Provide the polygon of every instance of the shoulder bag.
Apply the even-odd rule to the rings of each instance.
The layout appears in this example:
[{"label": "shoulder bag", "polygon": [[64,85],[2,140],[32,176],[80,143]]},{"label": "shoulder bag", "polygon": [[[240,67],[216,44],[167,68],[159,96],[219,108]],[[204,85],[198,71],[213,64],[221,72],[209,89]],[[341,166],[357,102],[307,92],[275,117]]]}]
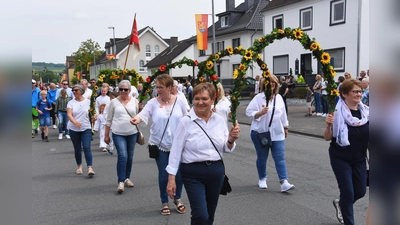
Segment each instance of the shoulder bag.
[{"label": "shoulder bag", "polygon": [[264,147],[272,147],[272,143],[271,138],[270,129],[274,115],[275,109],[275,104],[276,96],[274,96],[273,109],[270,121],[268,127],[268,131],[266,132],[261,133],[257,133],[257,135],[261,145]]},{"label": "shoulder bag", "polygon": [[[138,131],[138,136],[136,142],[136,143],[140,145],[144,145],[145,143],[145,139],[143,134],[140,130],[137,125],[135,125]],[[117,98],[121,104],[123,106],[130,117],[133,118],[132,116],[127,109],[125,105],[121,102],[119,98]]]},{"label": "shoulder bag", "polygon": [[163,132],[162,136],[158,145],[148,145],[149,151],[149,158],[154,158],[154,159],[158,158],[159,154],[159,146],[160,146],[164,135],[167,127],[168,127],[169,121],[173,111],[175,105],[177,100],[177,97],[176,97],[174,102],[173,107],[171,110],[170,115],[169,114],[168,120]]},{"label": "shoulder bag", "polygon": [[[229,179],[225,173],[225,168],[224,164],[223,159],[220,153],[216,147],[214,143],[207,133],[206,132],[197,122],[198,121],[192,121],[194,122],[200,127],[209,139],[217,152],[219,155],[221,159],[222,163],[224,167],[224,179],[222,187],[220,193],[222,195],[227,195],[228,192],[229,194],[232,190],[231,186],[229,182]],[[190,119],[190,116],[189,117]]]}]

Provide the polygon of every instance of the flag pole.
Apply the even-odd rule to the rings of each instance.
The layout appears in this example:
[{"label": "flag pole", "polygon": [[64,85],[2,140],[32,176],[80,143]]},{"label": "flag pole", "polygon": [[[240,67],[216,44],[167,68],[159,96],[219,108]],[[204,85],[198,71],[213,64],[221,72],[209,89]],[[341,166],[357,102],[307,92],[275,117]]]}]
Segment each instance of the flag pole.
[{"label": "flag pole", "polygon": [[129,53],[129,52],[131,45],[128,45],[128,48],[125,61],[124,64],[124,71],[126,68],[127,61]]}]

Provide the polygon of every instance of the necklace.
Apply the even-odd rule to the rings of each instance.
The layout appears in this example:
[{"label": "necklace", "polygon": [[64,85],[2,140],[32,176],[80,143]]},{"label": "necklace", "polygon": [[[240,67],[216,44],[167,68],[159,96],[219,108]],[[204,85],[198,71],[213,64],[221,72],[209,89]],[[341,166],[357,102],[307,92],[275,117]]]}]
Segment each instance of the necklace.
[{"label": "necklace", "polygon": [[[164,101],[160,96],[160,100],[166,104],[167,105],[168,105],[171,99],[171,95],[170,93],[169,98],[167,101]],[[160,104],[160,108],[163,108],[162,104]]]}]

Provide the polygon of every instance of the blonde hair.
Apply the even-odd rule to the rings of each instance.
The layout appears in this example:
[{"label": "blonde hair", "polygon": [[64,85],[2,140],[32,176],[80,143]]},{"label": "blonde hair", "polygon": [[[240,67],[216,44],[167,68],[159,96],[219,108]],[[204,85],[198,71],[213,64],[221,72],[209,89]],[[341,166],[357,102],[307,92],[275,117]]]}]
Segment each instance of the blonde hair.
[{"label": "blonde hair", "polygon": [[45,94],[47,95],[47,91],[46,90],[42,90],[41,92],[40,90],[40,95]]},{"label": "blonde hair", "polygon": [[[279,89],[279,83],[278,79],[275,75],[271,74],[270,77],[270,81],[271,83],[275,83],[275,87],[273,91],[272,89],[272,93],[276,95],[277,93],[278,95]],[[260,81],[260,84],[264,84],[264,85],[260,85],[260,88],[261,92],[264,92],[266,88],[266,83],[265,85],[266,80],[266,78],[262,78]]]},{"label": "blonde hair", "polygon": [[218,97],[217,95],[218,100],[219,100],[225,97],[225,92],[223,87],[221,83],[219,83],[215,86],[217,86]]},{"label": "blonde hair", "polygon": [[316,76],[316,80],[319,81],[320,81],[322,77],[320,76],[322,75],[318,74]]}]

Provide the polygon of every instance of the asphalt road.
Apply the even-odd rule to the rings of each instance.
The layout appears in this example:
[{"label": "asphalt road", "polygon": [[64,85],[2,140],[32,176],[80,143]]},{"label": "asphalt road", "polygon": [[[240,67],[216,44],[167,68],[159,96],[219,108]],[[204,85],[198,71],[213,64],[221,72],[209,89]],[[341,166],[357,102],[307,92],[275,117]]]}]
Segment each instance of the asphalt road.
[{"label": "asphalt road", "polygon": [[[133,224],[137,225],[160,224],[190,224],[190,206],[185,192],[182,198],[188,209],[187,214],[178,214],[172,207],[171,215],[167,216],[160,215],[161,204],[159,198],[157,179],[157,169],[154,160],[149,158],[146,146],[137,145],[135,150],[133,170],[131,179],[136,186],[127,190],[121,195],[117,194],[116,155],[110,156],[104,153],[98,148],[99,141],[97,133],[92,143],[93,163],[96,174],[93,178],[88,178],[86,168],[83,176],[75,175],[76,167],[71,140],[57,140],[57,130],[50,129],[49,142],[45,143],[38,136],[32,139],[32,196],[33,224],[47,225],[60,224]],[[332,200],[338,196],[338,188],[332,171],[330,167],[327,149],[329,143],[319,138],[290,134],[286,143],[286,154],[288,175],[291,183],[295,184],[296,188],[288,193],[280,193],[280,187],[272,158],[268,159],[268,189],[259,189],[257,185],[258,180],[255,164],[255,151],[249,136],[249,126],[241,124],[241,137],[234,153],[224,155],[226,169],[233,191],[226,196],[221,196],[217,210],[215,225],[239,225],[243,224],[260,225],[300,225],[305,224],[334,225],[339,224],[336,218]],[[365,219],[369,192],[366,196],[354,205],[356,224],[365,224]],[[149,134],[148,128],[142,128],[146,138]],[[174,206],[171,201],[170,207]]]}]

